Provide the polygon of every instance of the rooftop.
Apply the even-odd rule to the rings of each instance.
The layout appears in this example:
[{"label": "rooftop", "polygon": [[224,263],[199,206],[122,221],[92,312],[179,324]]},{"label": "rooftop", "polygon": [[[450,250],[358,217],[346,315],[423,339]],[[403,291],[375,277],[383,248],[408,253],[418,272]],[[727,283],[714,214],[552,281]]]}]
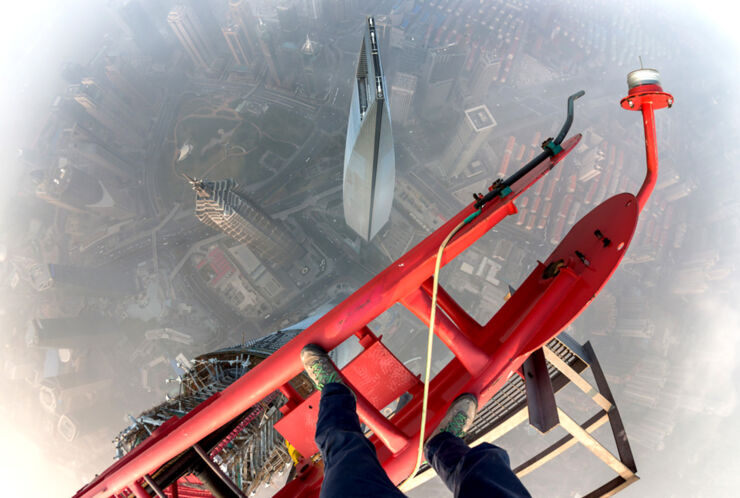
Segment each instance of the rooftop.
[{"label": "rooftop", "polygon": [[480,132],[493,127],[497,124],[486,105],[482,105],[473,108],[467,109],[465,113],[471,125],[476,132]]},{"label": "rooftop", "polygon": [[394,77],[392,87],[398,89],[403,89],[412,91],[416,88],[417,82],[417,77],[411,74],[398,72]]}]

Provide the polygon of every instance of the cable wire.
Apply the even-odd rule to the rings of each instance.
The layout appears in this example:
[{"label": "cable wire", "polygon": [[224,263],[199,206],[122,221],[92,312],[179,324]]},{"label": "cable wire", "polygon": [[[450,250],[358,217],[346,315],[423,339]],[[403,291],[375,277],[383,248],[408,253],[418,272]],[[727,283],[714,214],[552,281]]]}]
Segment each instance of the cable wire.
[{"label": "cable wire", "polygon": [[480,208],[466,218],[451,231],[444,240],[438,249],[433,277],[431,304],[431,309],[427,342],[424,385],[422,405],[419,445],[416,464],[413,470],[409,475],[409,478],[413,478],[420,468],[423,458],[423,449],[425,441],[426,420],[427,416],[429,389],[429,381],[431,366],[433,344],[434,328],[436,314],[438,283],[442,257],[445,249],[450,240],[466,225],[474,219],[481,213]]}]

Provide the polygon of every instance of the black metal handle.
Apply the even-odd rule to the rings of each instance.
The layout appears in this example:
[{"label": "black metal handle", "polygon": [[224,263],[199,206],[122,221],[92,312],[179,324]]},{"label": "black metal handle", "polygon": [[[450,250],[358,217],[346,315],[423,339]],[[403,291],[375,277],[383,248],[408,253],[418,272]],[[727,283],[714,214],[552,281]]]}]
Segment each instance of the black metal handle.
[{"label": "black metal handle", "polygon": [[569,130],[572,124],[573,119],[574,115],[574,101],[584,95],[586,91],[582,90],[570,96],[569,97],[567,103],[567,115],[566,120],[561,130],[553,142],[558,145],[563,141]]},{"label": "black metal handle", "polygon": [[[475,205],[477,209],[481,208],[488,202],[515,183],[546,159],[556,154],[551,147],[545,147],[548,141],[543,144],[544,151],[539,154],[529,162],[505,180],[497,180],[494,184],[492,190],[482,197],[475,195],[477,201]],[[566,120],[559,133],[552,143],[559,146],[567,134],[572,124],[574,115],[574,101],[584,95],[585,91],[582,90],[569,96],[567,104],[567,115]]]}]

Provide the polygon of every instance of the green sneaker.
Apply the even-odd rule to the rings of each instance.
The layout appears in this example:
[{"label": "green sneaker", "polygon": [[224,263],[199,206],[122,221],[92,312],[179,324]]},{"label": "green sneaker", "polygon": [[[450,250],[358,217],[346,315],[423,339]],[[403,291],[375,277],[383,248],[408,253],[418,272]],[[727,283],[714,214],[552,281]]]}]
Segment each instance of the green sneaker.
[{"label": "green sneaker", "polygon": [[462,438],[472,426],[477,410],[477,400],[475,396],[471,394],[463,394],[454,400],[440,424],[433,434],[436,435],[442,432],[448,432],[458,437]]},{"label": "green sneaker", "polygon": [[345,384],[326,352],[319,346],[315,344],[307,344],[301,351],[301,359],[305,370],[309,377],[318,389],[322,390],[325,385],[332,382]]}]

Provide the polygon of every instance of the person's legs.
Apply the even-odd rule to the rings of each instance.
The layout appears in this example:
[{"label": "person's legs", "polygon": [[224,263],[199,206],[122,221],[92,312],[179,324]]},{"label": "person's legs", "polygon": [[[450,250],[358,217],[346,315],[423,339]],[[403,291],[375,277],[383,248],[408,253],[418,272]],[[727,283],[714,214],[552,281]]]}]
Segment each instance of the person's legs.
[{"label": "person's legs", "polygon": [[324,498],[335,497],[400,497],[404,496],[390,480],[378,460],[374,447],[362,432],[356,410],[356,400],[351,390],[343,384],[340,376],[324,351],[316,345],[308,345],[302,350],[301,357],[308,375],[321,391],[321,398],[315,438],[324,462],[324,476],[320,496]]},{"label": "person's legs", "polygon": [[324,463],[324,477],[320,497],[400,497],[404,496],[390,480],[379,462],[373,445],[362,432],[356,412],[355,398],[347,387],[338,383],[329,383],[322,390],[319,415],[315,440],[321,452]]},{"label": "person's legs", "polygon": [[530,495],[513,472],[506,451],[492,444],[484,443],[471,449],[461,438],[472,425],[477,409],[477,400],[472,394],[466,394],[459,397],[452,403],[435,434],[425,445],[425,455],[427,460],[450,490],[454,493],[455,497],[473,498],[478,497],[512,498],[519,497],[529,497]]},{"label": "person's legs", "polygon": [[511,469],[507,452],[498,446],[486,443],[471,448],[460,438],[448,432],[442,432],[428,441],[425,447],[425,453],[427,460],[450,490],[454,493],[455,497],[473,498],[478,497],[512,498],[517,497],[530,497],[529,493]]}]

